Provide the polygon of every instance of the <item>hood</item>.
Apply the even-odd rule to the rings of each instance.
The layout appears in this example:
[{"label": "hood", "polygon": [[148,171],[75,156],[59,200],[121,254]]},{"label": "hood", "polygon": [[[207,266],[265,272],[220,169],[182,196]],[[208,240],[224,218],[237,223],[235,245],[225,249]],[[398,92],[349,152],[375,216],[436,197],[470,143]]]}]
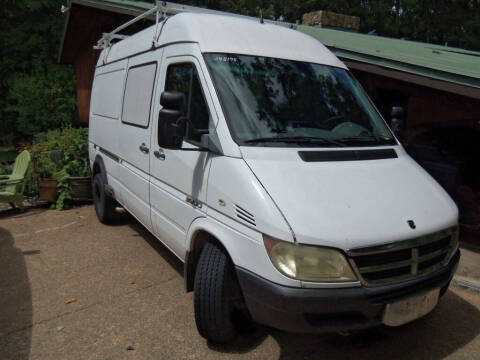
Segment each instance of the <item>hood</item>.
[{"label": "hood", "polygon": [[[414,238],[456,225],[458,220],[458,211],[456,205],[438,183],[406,154],[402,147],[395,145],[396,158],[369,160],[305,162],[299,155],[297,151],[323,151],[317,149],[242,147],[241,152],[248,165],[277,205],[291,227],[299,243],[336,247],[345,250],[360,247]],[[408,220],[414,220],[415,230],[409,226]]]}]

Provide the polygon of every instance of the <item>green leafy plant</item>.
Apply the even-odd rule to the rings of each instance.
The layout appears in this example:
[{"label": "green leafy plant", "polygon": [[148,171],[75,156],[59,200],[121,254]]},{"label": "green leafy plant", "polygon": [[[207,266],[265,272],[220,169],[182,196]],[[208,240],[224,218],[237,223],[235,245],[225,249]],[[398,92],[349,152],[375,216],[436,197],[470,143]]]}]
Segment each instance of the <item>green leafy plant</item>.
[{"label": "green leafy plant", "polygon": [[7,175],[11,173],[13,168],[13,164],[15,159],[17,155],[15,148],[7,147],[0,147],[0,175]]},{"label": "green leafy plant", "polygon": [[7,163],[0,163],[0,175],[7,175],[11,174],[11,173],[13,169],[13,164]]},{"label": "green leafy plant", "polygon": [[51,130],[47,132],[36,135],[30,150],[33,160],[33,164],[32,179],[49,178],[57,180],[58,197],[55,206],[59,211],[70,207],[71,203],[72,197],[69,181],[70,177],[90,177],[90,171],[88,157],[88,129],[84,128],[79,128],[67,127],[62,129]]},{"label": "green leafy plant", "polygon": [[72,195],[70,187],[69,180],[70,176],[68,172],[68,164],[61,170],[54,175],[57,180],[58,197],[55,206],[56,210],[62,210],[70,208],[69,200],[72,200]]},{"label": "green leafy plant", "polygon": [[49,179],[54,178],[55,173],[59,170],[59,165],[58,161],[54,161],[54,156],[51,156],[56,152],[47,151],[43,151],[45,152],[34,153],[33,158],[34,170],[34,174],[39,178],[45,178]]},{"label": "green leafy plant", "polygon": [[71,125],[75,119],[76,113],[76,92],[75,81],[72,81],[73,75],[73,70],[67,67],[51,65],[47,71],[39,71],[33,74],[25,74],[19,75],[13,79],[11,88],[8,96],[9,104],[5,109],[9,112],[13,112],[16,116],[16,128],[17,132],[25,136],[30,137],[39,132],[48,129],[54,129]]},{"label": "green leafy plant", "polygon": [[75,72],[71,66],[58,65],[57,55],[65,19],[58,12],[60,4],[58,0],[3,0],[0,16],[0,79],[0,144],[8,133],[15,142],[22,139],[32,140],[32,135],[37,132],[60,127],[75,121]]}]

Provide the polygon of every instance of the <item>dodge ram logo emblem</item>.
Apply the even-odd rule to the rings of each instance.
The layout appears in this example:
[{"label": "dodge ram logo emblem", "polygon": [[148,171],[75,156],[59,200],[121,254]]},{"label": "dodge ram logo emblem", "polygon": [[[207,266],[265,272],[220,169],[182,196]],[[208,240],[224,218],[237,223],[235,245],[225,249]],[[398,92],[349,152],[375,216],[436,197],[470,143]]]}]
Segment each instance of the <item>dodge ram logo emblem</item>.
[{"label": "dodge ram logo emblem", "polygon": [[407,222],[411,229],[415,229],[416,227],[416,225],[414,221],[412,220],[408,220]]}]

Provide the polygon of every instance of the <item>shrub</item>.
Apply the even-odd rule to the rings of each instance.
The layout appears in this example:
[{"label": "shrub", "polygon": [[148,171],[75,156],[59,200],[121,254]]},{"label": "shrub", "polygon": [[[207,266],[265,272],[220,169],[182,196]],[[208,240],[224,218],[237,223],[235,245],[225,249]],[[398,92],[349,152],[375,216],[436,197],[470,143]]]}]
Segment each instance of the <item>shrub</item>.
[{"label": "shrub", "polygon": [[72,198],[68,181],[69,177],[86,177],[90,176],[90,170],[88,158],[88,129],[67,127],[62,129],[52,130],[36,135],[30,150],[33,161],[33,169],[32,176],[34,179],[42,177],[47,178],[54,178],[58,180],[58,197],[56,205],[57,209],[61,210],[70,206],[69,202]]},{"label": "shrub", "polygon": [[73,70],[69,67],[54,65],[50,65],[48,71],[29,74],[22,74],[14,77],[8,98],[9,104],[7,107],[7,111],[15,114],[17,118],[16,125],[17,132],[25,136],[30,137],[40,132],[51,129],[55,129],[71,125],[75,122],[76,112],[76,87],[74,79]]},{"label": "shrub", "polygon": [[13,169],[13,164],[8,163],[0,162],[0,175],[9,175],[12,173]]}]

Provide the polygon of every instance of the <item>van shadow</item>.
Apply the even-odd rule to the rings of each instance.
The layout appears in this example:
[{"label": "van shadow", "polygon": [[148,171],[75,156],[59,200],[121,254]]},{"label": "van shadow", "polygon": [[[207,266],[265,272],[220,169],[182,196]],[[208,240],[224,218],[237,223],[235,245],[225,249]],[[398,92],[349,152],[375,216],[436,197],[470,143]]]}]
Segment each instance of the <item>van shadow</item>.
[{"label": "van shadow", "polygon": [[28,275],[24,255],[32,255],[27,252],[23,253],[20,249],[15,248],[14,240],[10,232],[4,228],[0,228],[0,349],[1,357],[5,359],[13,359],[20,360],[29,359],[32,335],[32,298]]},{"label": "van shadow", "polygon": [[148,243],[183,279],[183,263],[165,246],[159,241],[142,225],[137,221],[130,215],[124,217],[123,222],[129,226],[132,229]]},{"label": "van shadow", "polygon": [[324,360],[343,359],[368,360],[383,359],[395,360],[406,359],[442,359],[455,352],[475,339],[480,334],[480,311],[472,305],[450,290],[445,295],[436,309],[424,318],[398,328],[391,328],[384,326],[355,332],[346,337],[338,334],[315,335],[293,334],[269,328],[261,328],[249,338],[240,338],[240,343],[235,342],[229,345],[219,346],[209,346],[214,350],[226,353],[244,353],[250,351],[263,342],[266,336],[271,335],[280,347],[280,354],[279,359],[320,359]]},{"label": "van shadow", "polygon": [[125,209],[118,207],[116,210],[116,214],[115,219],[108,226],[124,226],[126,225],[131,228],[135,232],[134,236],[142,237],[176,272],[183,277],[183,263],[165,246],[159,241],[138,221],[127,211]]}]

